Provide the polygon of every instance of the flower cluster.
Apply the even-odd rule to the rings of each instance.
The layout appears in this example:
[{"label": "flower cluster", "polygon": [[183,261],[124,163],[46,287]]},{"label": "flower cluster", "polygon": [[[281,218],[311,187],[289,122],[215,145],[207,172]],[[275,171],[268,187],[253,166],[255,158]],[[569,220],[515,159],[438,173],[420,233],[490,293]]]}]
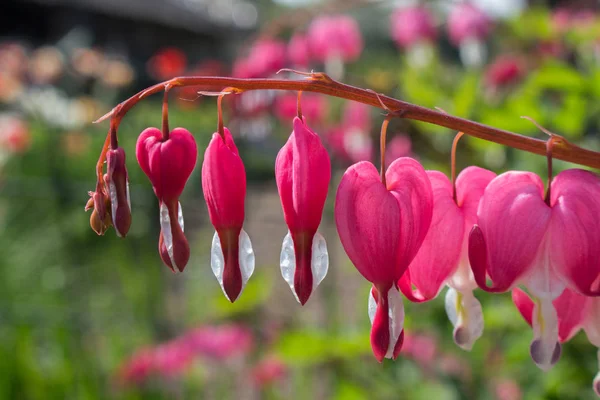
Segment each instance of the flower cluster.
[{"label": "flower cluster", "polygon": [[[341,244],[359,273],[372,284],[368,296],[368,314],[372,324],[370,340],[375,359],[397,358],[404,343],[404,315],[403,296],[414,302],[432,301],[447,285],[445,304],[456,344],[469,351],[483,332],[483,309],[473,293],[477,287],[494,294],[513,290],[513,298],[522,315],[534,329],[530,350],[533,361],[545,371],[558,361],[563,343],[582,326],[593,344],[600,346],[597,324],[600,308],[595,297],[600,295],[600,230],[596,227],[600,208],[600,177],[589,171],[572,168],[552,177],[552,146],[565,144],[564,139],[552,133],[546,147],[549,177],[546,192],[541,178],[532,172],[510,171],[500,174],[471,165],[456,176],[455,165],[456,144],[462,133],[457,134],[452,150],[452,173],[450,178],[438,171],[426,171],[415,158],[401,157],[386,165],[386,131],[391,118],[404,115],[402,111],[391,112],[379,95],[373,94],[388,113],[381,127],[381,162],[379,171],[371,161],[358,161],[344,172],[335,197],[334,218]],[[328,152],[302,113],[300,90],[292,132],[275,161],[275,177],[288,232],[283,239],[280,261],[281,274],[299,303],[304,305],[328,272],[329,260],[326,241],[318,231],[331,179],[331,166]],[[231,133],[224,125],[221,104],[225,95],[239,91],[231,88],[218,94],[218,128],[206,149],[202,169],[202,185],[210,219],[216,231],[212,240],[211,267],[226,297],[233,303],[239,296],[256,267],[250,236],[244,231],[246,183],[245,168]],[[159,241],[160,258],[174,272],[183,271],[191,253],[185,234],[179,198],[196,163],[197,149],[192,134],[181,127],[169,131],[167,101],[168,83],[165,87],[162,130],[150,127],[140,134],[136,148],[137,161],[150,180],[159,202],[161,229]],[[107,170],[87,206],[93,207],[92,226],[101,235],[110,226],[109,215],[119,235],[125,236],[131,221],[125,155],[116,140],[117,117],[113,114],[105,151]],[[326,75],[312,74],[311,79],[334,83]],[[368,121],[358,118],[354,125],[368,125]],[[600,375],[593,384],[600,393]],[[516,287],[523,286],[529,295]]]}]

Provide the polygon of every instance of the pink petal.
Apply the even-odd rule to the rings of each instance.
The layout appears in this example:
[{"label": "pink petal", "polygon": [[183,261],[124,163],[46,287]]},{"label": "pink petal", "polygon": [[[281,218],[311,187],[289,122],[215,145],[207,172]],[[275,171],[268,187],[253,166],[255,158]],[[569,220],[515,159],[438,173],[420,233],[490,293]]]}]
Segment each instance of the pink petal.
[{"label": "pink petal", "polygon": [[534,303],[531,299],[525,292],[518,288],[514,288],[512,291],[512,298],[515,305],[527,323],[532,327],[532,312],[533,314]]},{"label": "pink petal", "polygon": [[[540,178],[534,173],[509,171],[493,179],[486,189],[478,209],[478,225],[474,226],[469,238],[469,260],[477,283],[483,290],[501,292],[506,291],[520,278],[530,271],[537,256],[538,250],[546,232],[550,217],[550,210],[543,200],[543,185]],[[486,282],[486,271],[494,283],[490,288]]]},{"label": "pink petal", "polygon": [[331,168],[328,154],[319,137],[307,127],[303,121],[295,116],[294,121],[294,130],[278,155],[276,162],[276,178],[286,222],[291,232],[300,231],[316,231],[320,223],[323,209],[327,195],[331,173]]},{"label": "pink petal", "polygon": [[399,266],[398,279],[416,255],[425,238],[431,224],[433,211],[433,199],[432,186],[427,175],[419,162],[411,158],[399,158],[392,163],[386,173],[387,187],[397,200],[400,207],[400,220],[401,224],[399,250]]},{"label": "pink petal", "polygon": [[342,178],[337,191],[335,206],[335,220],[340,240],[349,258],[361,274],[369,281],[375,284],[384,284],[396,281],[400,272],[397,264],[401,233],[400,206],[395,197],[386,188],[382,183],[378,172],[374,165],[369,162],[360,162],[348,168]]},{"label": "pink petal", "polygon": [[[446,280],[457,268],[461,252],[464,233],[464,215],[454,201],[452,185],[448,178],[442,173],[438,171],[426,171],[433,190],[433,215],[430,228],[416,256],[409,266],[410,275],[405,273],[398,286],[410,301],[420,301],[429,300],[435,297]],[[407,284],[408,278],[419,291],[414,294]]]},{"label": "pink petal", "polygon": [[570,288],[588,296],[600,296],[600,231],[598,224],[600,213],[600,178],[591,172],[577,169],[572,169],[561,172],[552,180],[551,193],[552,215],[551,228],[551,247],[553,251],[552,255],[556,271]]},{"label": "pink petal", "polygon": [[561,343],[563,343],[571,339],[579,330],[583,325],[590,309],[591,305],[587,298],[568,289],[565,289],[561,295],[553,301],[559,320],[559,339]]}]

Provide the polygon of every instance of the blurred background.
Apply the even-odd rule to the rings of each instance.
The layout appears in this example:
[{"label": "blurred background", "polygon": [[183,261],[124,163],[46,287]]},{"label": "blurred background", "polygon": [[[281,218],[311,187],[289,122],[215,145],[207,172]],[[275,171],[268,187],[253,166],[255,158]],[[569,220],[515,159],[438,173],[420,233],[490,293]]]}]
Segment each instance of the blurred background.
[{"label": "blurred background", "polygon": [[[168,0],[3,0],[0,6],[0,334],[0,399],[461,399],[594,399],[591,382],[598,369],[595,350],[581,333],[564,346],[562,359],[548,374],[537,369],[529,358],[530,331],[507,295],[476,294],[484,307],[485,333],[469,354],[454,345],[441,294],[431,303],[415,305],[406,301],[406,340],[401,358],[378,364],[370,352],[367,301],[369,286],[349,262],[341,247],[333,221],[333,202],[338,181],[347,166],[362,159],[377,162],[381,110],[309,93],[303,95],[303,114],[330,150],[334,171],[321,231],[329,243],[330,273],[304,308],[297,303],[279,271],[280,244],[286,232],[273,174],[275,156],[289,135],[295,110],[296,93],[262,91],[230,96],[224,106],[225,122],[235,136],[248,176],[246,229],[252,239],[257,261],[256,272],[235,305],[226,301],[209,266],[212,233],[200,185],[201,155],[217,125],[216,101],[198,96],[196,87],[173,91],[169,110],[171,125],[187,127],[197,137],[200,159],[182,198],[192,256],[185,273],[175,276],[161,263],[157,250],[159,225],[157,201],[133,154],[137,135],[147,126],[160,126],[160,96],[145,100],[127,114],[119,129],[121,144],[128,153],[133,223],[127,239],[117,238],[113,229],[100,238],[89,228],[89,215],[82,210],[95,183],[94,167],[108,127],[89,123],[122,100],[152,84],[179,75],[230,75],[247,78],[272,76],[279,68],[324,71],[337,79],[422,105],[541,139],[545,135],[520,116],[525,115],[586,148],[600,150],[600,20],[597,1],[478,0],[468,3],[450,1]],[[454,131],[422,123],[394,119],[388,132],[388,163],[400,156],[416,156],[426,168],[449,172],[449,154]],[[530,170],[546,176],[545,158],[467,137],[459,143],[458,166],[479,165],[499,173],[510,169]],[[573,166],[556,161],[556,171]]]}]

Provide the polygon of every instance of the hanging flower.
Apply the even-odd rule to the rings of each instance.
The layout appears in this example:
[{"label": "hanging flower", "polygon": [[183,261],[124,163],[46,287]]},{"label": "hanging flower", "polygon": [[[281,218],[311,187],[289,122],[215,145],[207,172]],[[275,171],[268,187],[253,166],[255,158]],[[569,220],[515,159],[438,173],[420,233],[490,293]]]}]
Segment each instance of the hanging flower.
[{"label": "hanging flower", "polygon": [[426,7],[419,6],[412,7],[403,7],[396,10],[391,17],[391,33],[392,37],[398,46],[402,48],[409,48],[420,43],[434,41],[436,37],[436,32],[435,23],[431,14]]},{"label": "hanging flower", "polygon": [[404,273],[415,256],[425,237],[431,223],[433,206],[433,197],[431,185],[423,168],[415,159],[401,158],[393,162],[386,171],[384,184],[375,166],[369,162],[360,162],[352,166],[344,173],[337,192],[335,210],[336,226],[343,246],[353,264],[364,277],[373,284],[369,301],[369,313],[372,321],[371,344],[375,356],[380,363],[384,357],[396,358],[402,346],[402,329],[404,313],[401,297],[396,287],[396,283]]},{"label": "hanging flower", "polygon": [[293,131],[286,143],[278,154],[275,167],[276,180],[286,223],[289,230],[283,241],[280,266],[283,276],[299,302],[304,305],[313,291],[326,275],[329,262],[325,239],[317,231],[320,223],[329,185],[331,170],[329,157],[318,135],[311,131],[302,118],[295,117],[293,121]]},{"label": "hanging flower", "polygon": [[477,287],[470,270],[467,249],[469,232],[477,220],[477,210],[482,196],[486,187],[495,176],[493,172],[477,167],[469,167],[462,171],[456,179],[456,189],[447,177],[439,171],[427,171],[427,175],[431,183],[433,191],[433,216],[430,228],[419,251],[406,272],[398,283],[400,290],[412,301],[427,301],[435,298],[445,284],[450,287],[446,295],[446,309],[449,317],[454,326],[454,341],[462,348],[470,350],[473,344],[483,333],[483,317],[480,304],[473,294],[473,290]]},{"label": "hanging flower", "polygon": [[242,228],[245,214],[244,209],[246,190],[246,175],[244,166],[230,132],[227,128],[223,128],[223,135],[215,132],[205,152],[202,170],[202,184],[204,195],[208,208],[210,219],[216,231],[213,237],[211,251],[211,267],[226,297],[232,302],[236,300],[252,274],[255,266],[255,257],[248,234]]},{"label": "hanging flower", "polygon": [[159,200],[161,232],[159,239],[159,253],[164,263],[174,272],[183,271],[189,259],[190,254],[189,245],[183,233],[184,226],[182,211],[179,199],[185,185],[195,166],[197,157],[197,150],[195,141],[190,132],[183,128],[175,128],[169,133],[163,134],[158,128],[147,128],[139,135],[136,146],[136,157],[141,168],[151,181],[155,194]]},{"label": "hanging flower", "polygon": [[129,190],[128,174],[125,163],[125,152],[120,146],[115,149],[109,149],[107,153],[107,172],[104,177],[106,186],[110,197],[112,223],[118,236],[125,237],[127,234],[131,224],[131,206]]},{"label": "hanging flower", "polygon": [[[531,345],[532,358],[541,369],[549,369],[558,359],[560,352],[557,315],[552,303],[562,292],[565,286],[586,295],[599,295],[596,282],[599,276],[600,255],[597,250],[600,246],[600,235],[595,222],[596,215],[600,215],[600,179],[591,172],[575,169],[563,171],[554,178],[550,186],[550,196],[544,201],[543,184],[538,175],[528,172],[510,171],[496,177],[485,190],[478,212],[478,220],[469,236],[469,259],[475,280],[480,288],[493,292],[505,292],[521,282],[536,299],[533,314],[534,339]],[[490,287],[485,280],[487,274],[493,283]]]}]

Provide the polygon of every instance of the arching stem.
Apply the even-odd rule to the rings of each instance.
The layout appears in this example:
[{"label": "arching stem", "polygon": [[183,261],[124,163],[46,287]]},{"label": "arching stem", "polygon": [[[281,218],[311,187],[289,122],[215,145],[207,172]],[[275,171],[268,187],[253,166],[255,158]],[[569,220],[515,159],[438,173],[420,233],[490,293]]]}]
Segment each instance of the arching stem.
[{"label": "arching stem", "polygon": [[219,134],[223,140],[225,139],[224,128],[223,116],[222,105],[223,99],[225,95],[226,94],[220,94],[217,99],[218,119],[218,125],[217,129]]},{"label": "arching stem", "polygon": [[162,140],[165,141],[169,139],[169,133],[170,133],[168,117],[168,95],[171,87],[168,83],[167,85],[165,85],[163,100],[162,109]]},{"label": "arching stem", "polygon": [[457,145],[460,138],[465,134],[460,130],[456,135],[453,141],[451,152],[451,179],[453,190],[453,198],[455,203],[457,202],[456,185],[456,155]]},{"label": "arching stem", "polygon": [[381,178],[383,185],[387,187],[386,182],[386,175],[385,177],[386,167],[385,160],[386,144],[387,128],[389,124],[390,120],[390,116],[386,116],[382,124],[380,135],[380,162],[381,160],[380,172]]},{"label": "arching stem", "polygon": [[301,120],[303,119],[301,103],[302,93],[302,91],[298,91],[297,98],[297,117]]}]

